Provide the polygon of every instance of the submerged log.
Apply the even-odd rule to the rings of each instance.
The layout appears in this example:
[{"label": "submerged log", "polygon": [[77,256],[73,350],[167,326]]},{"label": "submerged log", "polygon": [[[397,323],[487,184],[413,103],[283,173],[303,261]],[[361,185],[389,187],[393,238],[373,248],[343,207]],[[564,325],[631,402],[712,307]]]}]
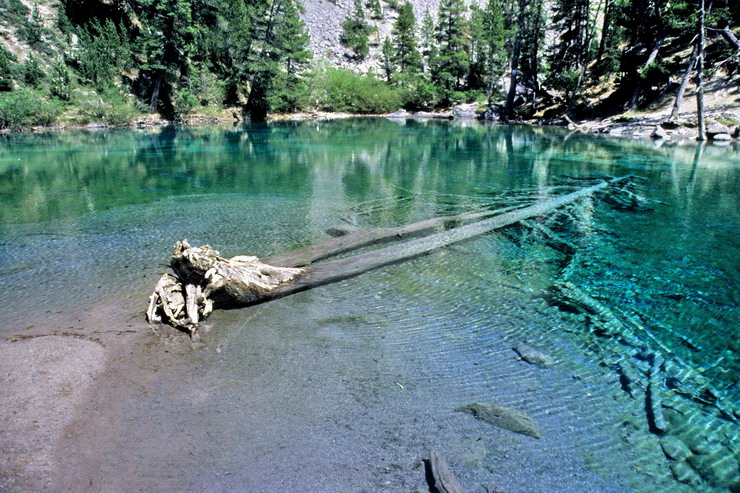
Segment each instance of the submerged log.
[{"label": "submerged log", "polygon": [[408,225],[397,227],[386,227],[366,229],[354,229],[348,234],[336,237],[324,242],[311,245],[297,249],[265,259],[265,262],[276,265],[296,267],[303,266],[366,247],[377,245],[402,239],[421,236],[439,231],[462,224],[486,218],[520,208],[520,205],[496,210],[433,218]]},{"label": "submerged log", "polygon": [[[490,212],[472,213],[433,219],[398,228],[379,228],[357,232],[270,258],[265,263],[253,256],[237,256],[227,260],[210,246],[192,247],[185,241],[176,243],[170,264],[178,277],[166,273],[159,281],[151,297],[147,317],[150,322],[164,322],[196,334],[198,323],[209,315],[215,306],[243,306],[273,299],[356,276],[374,269],[408,260],[431,252],[549,212],[588,196],[613,184],[625,181],[631,177],[623,177],[606,181],[563,195],[502,213]],[[427,233],[464,222],[471,223],[354,256],[332,260],[325,259],[366,246]],[[472,223],[481,217],[488,217]]]},{"label": "submerged log", "polygon": [[431,479],[430,483],[431,491],[435,491],[439,493],[467,493],[467,490],[465,490],[451,471],[443,455],[436,451],[432,451],[430,455],[429,466],[430,464]]}]

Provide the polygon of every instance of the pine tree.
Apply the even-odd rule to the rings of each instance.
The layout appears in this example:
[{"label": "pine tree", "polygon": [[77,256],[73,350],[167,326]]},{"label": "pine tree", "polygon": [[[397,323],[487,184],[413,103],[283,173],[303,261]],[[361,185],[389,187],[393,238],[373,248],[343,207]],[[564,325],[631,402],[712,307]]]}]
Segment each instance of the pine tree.
[{"label": "pine tree", "polygon": [[32,53],[21,67],[21,71],[23,76],[23,81],[27,84],[38,89],[40,87],[46,75],[37,57]]},{"label": "pine tree", "polygon": [[506,53],[504,47],[508,33],[505,27],[505,17],[499,0],[489,0],[484,10],[474,5],[471,10],[470,27],[471,36],[470,63],[470,72],[468,78],[468,86],[473,89],[484,88],[487,99],[490,103],[495,91],[495,87],[503,74],[506,62]]},{"label": "pine tree", "polygon": [[525,19],[525,27],[522,36],[522,44],[520,58],[519,69],[521,76],[520,80],[532,90],[534,94],[541,93],[540,80],[540,75],[547,75],[549,68],[545,61],[545,57],[540,55],[545,44],[545,40],[547,32],[547,26],[544,8],[545,3],[544,0],[533,0],[528,9],[528,14]]},{"label": "pine tree", "polygon": [[421,58],[417,48],[417,44],[415,32],[415,18],[412,5],[406,1],[400,8],[398,17],[393,27],[395,54],[394,52],[393,59],[394,63],[398,68],[401,73],[416,73],[420,71],[422,67]]},{"label": "pine tree", "polygon": [[441,0],[439,7],[439,19],[435,31],[435,39],[439,48],[432,69],[432,79],[442,91],[442,104],[449,104],[454,97],[454,92],[461,89],[463,79],[468,72],[469,62],[466,50],[468,44],[465,35],[467,24],[464,16],[465,10],[465,5],[462,0]]},{"label": "pine tree", "polygon": [[51,64],[49,76],[50,91],[53,96],[62,101],[68,101],[71,99],[72,89],[73,87],[71,74],[63,58],[58,58]]},{"label": "pine tree", "polygon": [[0,92],[12,91],[13,87],[13,65],[16,60],[15,56],[0,45]]},{"label": "pine tree", "polygon": [[393,60],[394,52],[392,43],[390,38],[386,37],[382,45],[382,61],[383,69],[387,83],[391,83],[394,69]]},{"label": "pine tree", "polygon": [[237,104],[250,78],[249,64],[252,57],[253,38],[252,33],[252,18],[255,14],[255,6],[245,0],[222,0],[218,10],[218,34],[214,40],[216,56],[215,61],[215,68],[226,83],[226,102],[230,104]]},{"label": "pine tree", "polygon": [[173,88],[188,76],[190,57],[194,50],[194,40],[197,28],[193,21],[193,0],[154,0],[147,12],[146,26],[140,38],[140,44],[145,61],[142,66],[149,81],[150,91],[149,101],[150,111],[154,111],[161,102],[164,114],[174,115],[173,99]]},{"label": "pine tree", "polygon": [[107,87],[115,83],[119,74],[131,61],[131,52],[128,33],[118,28],[112,21],[108,20],[102,24],[96,19],[79,30],[80,60],[80,71],[83,78],[100,88]]},{"label": "pine tree", "polygon": [[366,5],[370,12],[371,18],[375,20],[381,20],[383,17],[383,13],[381,5],[379,0],[368,0]]},{"label": "pine tree", "polygon": [[255,39],[254,60],[249,68],[252,74],[251,87],[246,109],[253,120],[264,120],[269,110],[290,111],[297,109],[300,97],[301,73],[310,58],[310,53],[307,48],[309,38],[300,16],[303,7],[294,0],[269,0],[265,14],[254,26],[253,35]]},{"label": "pine tree", "polygon": [[354,11],[347,17],[342,25],[343,29],[341,40],[344,45],[349,49],[354,52],[356,57],[361,60],[368,56],[369,52],[369,40],[370,28],[365,19],[365,15],[361,0],[354,0]]},{"label": "pine tree", "polygon": [[565,92],[567,101],[571,99],[571,94],[575,88],[580,68],[586,62],[589,38],[588,33],[590,6],[590,0],[557,0],[553,7],[553,17],[552,21],[558,40],[553,46],[548,58],[551,69],[551,73],[548,82],[550,86]]},{"label": "pine tree", "polygon": [[431,64],[430,59],[433,59],[433,52],[435,49],[435,43],[434,39],[435,33],[435,25],[432,16],[428,9],[423,18],[420,33],[420,44],[423,66],[425,71],[429,71]]}]

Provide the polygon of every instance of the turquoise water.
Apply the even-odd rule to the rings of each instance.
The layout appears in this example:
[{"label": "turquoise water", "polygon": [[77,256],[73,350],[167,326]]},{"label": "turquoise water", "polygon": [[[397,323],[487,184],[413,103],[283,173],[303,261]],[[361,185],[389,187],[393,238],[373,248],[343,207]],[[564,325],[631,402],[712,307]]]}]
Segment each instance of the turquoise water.
[{"label": "turquoise water", "polygon": [[[494,354],[496,333],[508,342],[517,316],[529,341],[552,337],[585,358],[581,364],[614,375],[616,392],[627,393],[637,408],[644,406],[624,376],[626,360],[638,371],[649,372],[651,353],[632,355],[581,314],[566,311],[551,299],[551,285],[567,280],[611,311],[653,350],[667,358],[661,383],[672,434],[686,441],[682,421],[670,414],[683,403],[698,411],[696,427],[721,429],[707,441],[724,445],[689,464],[705,487],[727,488],[736,478],[737,456],[733,410],[738,401],[738,326],[740,147],[662,145],[568,133],[560,129],[466,125],[436,121],[398,123],[376,118],[319,122],[279,123],[249,127],[0,135],[0,312],[4,337],[74,310],[89,310],[135,292],[144,300],[176,239],[211,244],[227,256],[243,253],[265,256],[326,239],[326,230],[346,223],[361,227],[399,225],[430,217],[543,199],[571,189],[575,178],[639,175],[637,191],[648,199],[644,210],[623,210],[601,197],[580,204],[571,216],[542,221],[578,249],[574,256],[563,256],[536,231],[518,226],[345,284],[339,291],[326,291],[334,306],[319,308],[314,328],[356,325],[358,320],[385,327],[373,317],[388,316],[402,337],[381,351],[406,355],[409,372],[418,372],[432,364],[409,354],[415,341],[425,341],[430,358],[459,346],[453,360],[467,368],[483,354]],[[666,490],[680,474],[659,452],[639,468],[654,468]],[[482,376],[461,379],[449,368],[434,376],[453,392],[488,380]],[[618,484],[618,469],[603,462],[589,467]],[[360,304],[342,294],[347,290],[369,299]],[[685,380],[672,364],[701,376]],[[639,479],[624,479],[627,490],[640,490]],[[460,324],[459,333],[444,324]],[[468,474],[478,481],[484,472]]]}]

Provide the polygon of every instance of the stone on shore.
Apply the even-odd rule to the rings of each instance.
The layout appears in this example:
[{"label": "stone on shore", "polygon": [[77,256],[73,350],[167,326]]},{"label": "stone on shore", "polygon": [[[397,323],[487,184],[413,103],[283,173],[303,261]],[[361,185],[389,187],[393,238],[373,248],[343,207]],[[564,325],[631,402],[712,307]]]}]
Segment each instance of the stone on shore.
[{"label": "stone on shore", "polygon": [[711,136],[712,141],[728,141],[732,140],[732,138],[729,133],[719,133]]},{"label": "stone on shore", "polygon": [[654,129],[651,135],[651,138],[656,139],[669,139],[670,135],[659,125],[657,125]]},{"label": "stone on shore", "polygon": [[715,135],[724,134],[730,135],[730,129],[725,125],[721,124],[717,122],[712,122],[707,126],[706,131],[706,135],[714,140]]},{"label": "stone on shore", "polygon": [[454,119],[477,119],[478,117],[476,110],[477,105],[474,103],[469,104],[463,104],[453,107],[452,111],[452,115]]},{"label": "stone on shore", "polygon": [[398,109],[398,110],[392,113],[386,115],[386,118],[406,118],[409,114],[406,110],[402,109]]}]

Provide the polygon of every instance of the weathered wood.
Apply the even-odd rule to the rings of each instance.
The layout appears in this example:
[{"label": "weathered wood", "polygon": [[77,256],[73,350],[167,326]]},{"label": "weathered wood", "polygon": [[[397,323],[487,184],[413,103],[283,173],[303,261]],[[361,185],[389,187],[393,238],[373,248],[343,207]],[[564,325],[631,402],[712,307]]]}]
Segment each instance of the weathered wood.
[{"label": "weathered wood", "polygon": [[432,479],[431,490],[440,493],[467,493],[467,492],[452,473],[443,455],[436,451],[432,451],[430,455],[430,467]]},{"label": "weathered wood", "polygon": [[524,206],[514,206],[495,210],[432,218],[408,225],[397,227],[386,227],[355,230],[349,234],[287,252],[264,259],[267,264],[290,267],[299,267],[362,248],[381,244],[402,239],[420,236],[503,213],[523,207]]},{"label": "weathered wood", "polygon": [[[354,233],[268,259],[274,266],[260,261],[257,257],[241,256],[226,259],[210,246],[192,247],[185,241],[176,243],[170,264],[177,277],[166,274],[160,280],[151,298],[147,316],[149,322],[164,322],[187,330],[194,336],[199,321],[205,319],[215,306],[243,306],[273,299],[356,276],[374,269],[411,259],[459,242],[464,241],[524,220],[550,212],[628,178],[623,177],[602,182],[571,193],[488,217],[496,212],[471,213],[432,219],[397,228],[379,228]],[[428,233],[454,223],[473,221],[481,217],[487,218],[423,237],[345,258],[329,260],[324,259],[362,247],[396,239]]]},{"label": "weathered wood", "polygon": [[414,240],[345,258],[326,261],[304,267],[306,272],[293,283],[281,286],[267,294],[267,299],[284,296],[315,287],[347,279],[378,268],[390,265],[427,254],[435,250],[455,244],[548,212],[588,196],[612,184],[623,181],[630,177],[623,177],[603,182],[565,195],[553,198],[486,219]]}]

